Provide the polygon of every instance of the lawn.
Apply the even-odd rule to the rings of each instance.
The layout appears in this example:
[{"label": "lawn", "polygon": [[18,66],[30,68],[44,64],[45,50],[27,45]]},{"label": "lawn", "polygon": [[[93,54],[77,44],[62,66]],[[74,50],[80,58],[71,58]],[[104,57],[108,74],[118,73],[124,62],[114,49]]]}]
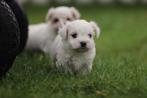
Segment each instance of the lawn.
[{"label": "lawn", "polygon": [[[58,73],[53,69],[49,66],[50,62],[48,58],[41,54],[36,54],[32,55],[25,52],[18,56],[13,67],[11,69],[6,78],[0,81],[0,98],[147,98],[147,36],[147,7],[124,7],[114,6],[104,7],[88,6],[83,7],[78,7],[83,19],[92,20],[96,21],[99,25],[101,29],[101,35],[100,39],[96,39],[97,54],[93,65],[93,69],[91,73],[87,75],[83,76],[77,76],[67,75],[62,73]],[[42,22],[49,7],[34,7],[27,6],[26,10],[31,24]]]}]

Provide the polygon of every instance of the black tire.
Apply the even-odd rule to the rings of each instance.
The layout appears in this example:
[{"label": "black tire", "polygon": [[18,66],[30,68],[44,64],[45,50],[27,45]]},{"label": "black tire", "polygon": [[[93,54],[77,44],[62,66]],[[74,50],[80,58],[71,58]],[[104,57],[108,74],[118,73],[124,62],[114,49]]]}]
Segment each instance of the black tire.
[{"label": "black tire", "polygon": [[27,41],[28,35],[28,20],[26,15],[22,8],[23,7],[19,7],[21,6],[14,0],[5,0],[9,6],[10,6],[12,10],[15,15],[16,19],[17,19],[20,30],[20,40],[19,53],[21,53],[24,49]]},{"label": "black tire", "polygon": [[2,78],[11,67],[18,53],[19,49],[19,29],[17,21],[14,14],[13,13],[10,7],[9,7],[5,1],[1,0],[0,1],[0,78]]}]

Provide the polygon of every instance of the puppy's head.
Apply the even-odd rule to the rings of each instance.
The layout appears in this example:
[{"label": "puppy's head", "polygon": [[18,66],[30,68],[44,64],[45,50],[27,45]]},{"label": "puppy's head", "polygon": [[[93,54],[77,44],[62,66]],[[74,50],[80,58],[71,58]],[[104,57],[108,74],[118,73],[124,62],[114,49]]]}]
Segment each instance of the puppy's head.
[{"label": "puppy's head", "polygon": [[76,9],[73,7],[56,7],[58,8],[53,8],[49,9],[48,13],[47,14],[46,19],[48,22],[49,20],[52,27],[55,31],[59,31],[57,30],[62,27],[67,21],[72,21],[80,18],[80,14],[77,9]]},{"label": "puppy's head", "polygon": [[76,20],[68,23],[59,30],[59,33],[62,38],[63,42],[65,42],[65,44],[67,44],[69,48],[73,50],[82,52],[87,51],[95,47],[94,38],[93,40],[94,36],[95,36],[99,37],[100,33],[100,29],[99,28],[95,22],[88,22],[84,20]]}]

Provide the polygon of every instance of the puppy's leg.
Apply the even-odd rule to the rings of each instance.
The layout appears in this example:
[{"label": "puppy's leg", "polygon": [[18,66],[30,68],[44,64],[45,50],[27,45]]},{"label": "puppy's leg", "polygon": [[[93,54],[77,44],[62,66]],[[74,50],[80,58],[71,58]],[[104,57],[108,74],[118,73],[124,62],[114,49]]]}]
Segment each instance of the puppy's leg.
[{"label": "puppy's leg", "polygon": [[44,54],[49,54],[49,50],[46,46],[41,49],[42,50]]},{"label": "puppy's leg", "polygon": [[81,74],[84,75],[91,72],[92,68],[92,64],[88,65],[89,64],[86,64],[82,65],[80,69],[76,71],[77,74]]}]

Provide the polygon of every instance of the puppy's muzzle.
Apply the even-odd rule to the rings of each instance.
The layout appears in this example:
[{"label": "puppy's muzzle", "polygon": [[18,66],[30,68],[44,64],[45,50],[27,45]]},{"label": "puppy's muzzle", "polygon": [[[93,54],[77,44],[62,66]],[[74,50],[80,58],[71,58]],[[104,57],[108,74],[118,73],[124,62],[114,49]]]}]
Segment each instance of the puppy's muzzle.
[{"label": "puppy's muzzle", "polygon": [[81,48],[85,48],[87,45],[87,43],[85,42],[80,42]]},{"label": "puppy's muzzle", "polygon": [[81,43],[80,41],[80,47],[77,49],[75,49],[79,52],[85,52],[89,50],[87,46],[87,42],[82,41]]}]

